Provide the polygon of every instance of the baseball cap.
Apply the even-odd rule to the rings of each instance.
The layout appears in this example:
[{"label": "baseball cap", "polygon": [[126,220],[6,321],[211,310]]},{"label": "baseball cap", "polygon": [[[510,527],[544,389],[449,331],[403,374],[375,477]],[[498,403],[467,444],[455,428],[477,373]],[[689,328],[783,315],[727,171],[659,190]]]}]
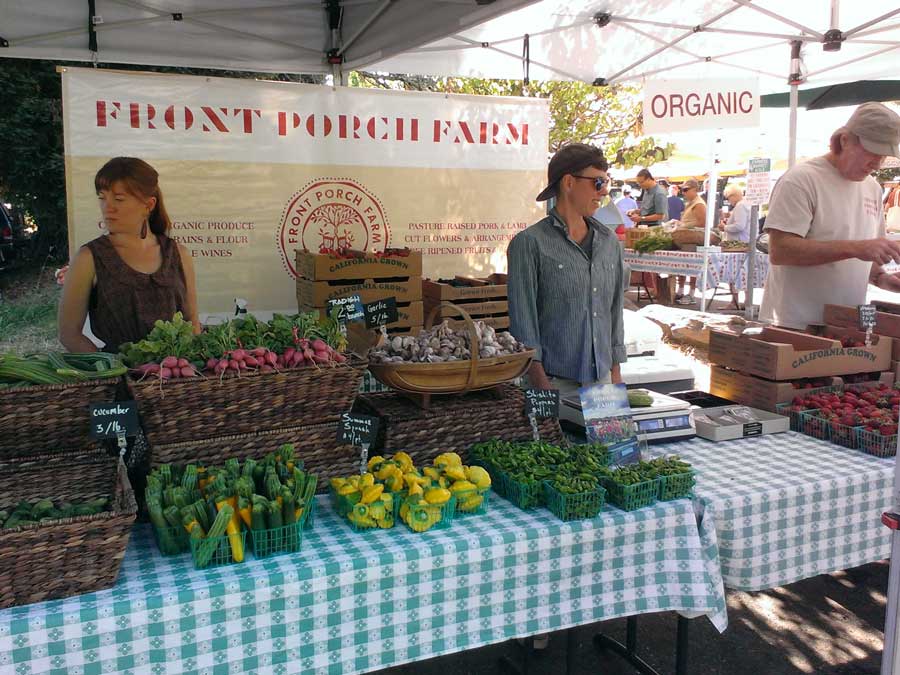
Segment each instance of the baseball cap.
[{"label": "baseball cap", "polygon": [[567,174],[575,174],[589,166],[597,164],[607,165],[605,157],[599,148],[585,144],[577,143],[571,143],[560,148],[551,159],[548,166],[548,185],[536,196],[536,201],[544,201],[557,195],[558,181]]},{"label": "baseball cap", "polygon": [[699,184],[697,180],[693,179],[689,179],[685,181],[680,185],[682,190],[689,189],[693,188],[699,190]]},{"label": "baseball cap", "polygon": [[623,194],[629,194],[633,191],[630,185],[626,183],[626,184],[623,185],[622,190]]},{"label": "baseball cap", "polygon": [[900,116],[889,108],[880,103],[874,102],[869,102],[861,105],[855,110],[845,126],[847,130],[858,136],[863,147],[868,151],[877,155],[900,157]]}]

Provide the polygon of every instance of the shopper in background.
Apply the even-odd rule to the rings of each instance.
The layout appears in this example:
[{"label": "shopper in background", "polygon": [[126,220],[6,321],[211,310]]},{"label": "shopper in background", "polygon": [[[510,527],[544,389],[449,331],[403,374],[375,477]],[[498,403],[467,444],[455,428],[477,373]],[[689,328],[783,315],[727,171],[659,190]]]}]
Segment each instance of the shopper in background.
[{"label": "shopper in background", "polygon": [[886,238],[881,189],[870,174],[879,168],[886,156],[900,157],[900,116],[880,103],[864,103],[857,108],[846,123],[831,135],[828,154],[791,167],[777,182],[772,192],[765,226],[769,236],[770,269],[766,281],[759,318],[787,327],[803,329],[812,324],[821,323],[825,303],[855,306],[865,303],[869,282],[885,290],[900,292],[900,278],[883,270],[881,265],[900,260],[900,243]]},{"label": "shopper in background", "polygon": [[640,170],[637,175],[637,181],[643,192],[641,203],[639,210],[631,210],[627,214],[635,225],[659,225],[668,220],[668,200],[664,189],[658,185],[650,172],[646,168]]},{"label": "shopper in background", "polygon": [[668,215],[670,220],[680,220],[684,209],[684,202],[681,197],[681,191],[679,186],[674,184],[669,186],[668,207]]},{"label": "shopper in background", "polygon": [[[694,179],[690,179],[681,184],[680,189],[685,201],[684,208],[680,220],[684,227],[697,228],[705,228],[707,209],[705,201],[699,195],[699,183]],[[677,276],[676,282],[680,291],[676,294],[675,303],[682,305],[692,305],[696,303],[695,296],[697,277]]]},{"label": "shopper in background", "polygon": [[627,229],[635,226],[632,220],[628,215],[629,211],[637,209],[637,203],[631,196],[632,191],[631,186],[627,183],[625,183],[622,188],[622,196],[615,201],[615,203],[622,215],[626,230]]},{"label": "shopper in background", "polygon": [[749,242],[750,228],[751,207],[744,199],[744,194],[740,187],[734,184],[729,184],[724,191],[724,196],[731,207],[729,214],[721,220],[719,228],[724,231],[724,240]]}]

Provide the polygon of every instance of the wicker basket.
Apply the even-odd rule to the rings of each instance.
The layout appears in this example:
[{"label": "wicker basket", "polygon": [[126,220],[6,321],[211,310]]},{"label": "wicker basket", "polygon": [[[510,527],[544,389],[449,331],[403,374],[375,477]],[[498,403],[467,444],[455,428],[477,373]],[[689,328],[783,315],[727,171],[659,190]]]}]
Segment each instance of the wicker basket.
[{"label": "wicker basket", "polygon": [[[530,440],[532,436],[531,424],[524,412],[524,395],[521,389],[512,385],[502,385],[490,392],[478,392],[437,399],[429,410],[424,410],[400,394],[394,393],[360,395],[354,408],[358,412],[382,417],[375,450],[391,453],[403,450],[410,454],[416,464],[427,463],[443,452],[457,452],[467,464],[468,449],[474,444],[492,439],[517,440]],[[562,432],[556,419],[549,418],[539,421],[540,438],[552,443],[562,443]]]},{"label": "wicker basket", "polygon": [[625,248],[633,249],[635,243],[642,239],[658,232],[660,228],[656,227],[651,228],[649,227],[643,228],[633,227],[625,230]]},{"label": "wicker basket", "polygon": [[32,386],[0,390],[0,459],[8,459],[64,450],[81,449],[94,444],[89,437],[90,422],[89,407],[92,403],[102,404],[117,401],[116,392],[122,378],[110,378],[73,384]]},{"label": "wicker basket", "polygon": [[151,467],[166,463],[183,464],[193,463],[209,465],[220,464],[229,458],[235,457],[242,460],[249,458],[260,459],[288,442],[295,445],[298,459],[303,460],[304,469],[319,476],[317,491],[321,493],[327,491],[328,478],[359,473],[359,448],[336,443],[338,423],[325,424],[275,429],[257,433],[225,436],[197,441],[154,446],[151,450]]},{"label": "wicker basket", "polygon": [[0,462],[0,509],[10,509],[21,501],[34,501],[44,498],[77,502],[108,496],[112,499],[111,510],[100,514],[62,519],[36,525],[0,530],[0,608],[4,608],[72,596],[109,588],[115,583],[129,538],[137,507],[123,462],[99,450],[77,456],[39,455],[11,462]]},{"label": "wicker basket", "polygon": [[[704,244],[705,230],[702,228],[679,228],[670,233],[674,243],[677,247],[688,246],[701,246]],[[710,232],[710,244],[715,246],[720,240],[719,235],[714,232]]]},{"label": "wicker basket", "polygon": [[347,364],[294,369],[271,373],[252,373],[221,379],[215,376],[182,380],[129,381],[130,390],[138,404],[145,433],[152,446],[201,440],[223,436],[252,433],[258,430],[300,426],[314,420],[321,424],[338,421],[340,415],[350,409],[362,381],[365,365],[362,360],[353,358]]},{"label": "wicker basket", "polygon": [[448,308],[462,316],[469,331],[471,359],[439,363],[369,363],[369,370],[375,378],[391,388],[411,393],[428,395],[435,394],[462,393],[490,388],[516,379],[526,372],[536,351],[532,350],[491,358],[479,358],[480,344],[473,319],[463,307],[447,302],[441,302],[433,307],[425,321],[425,328],[430,329],[439,310]]}]

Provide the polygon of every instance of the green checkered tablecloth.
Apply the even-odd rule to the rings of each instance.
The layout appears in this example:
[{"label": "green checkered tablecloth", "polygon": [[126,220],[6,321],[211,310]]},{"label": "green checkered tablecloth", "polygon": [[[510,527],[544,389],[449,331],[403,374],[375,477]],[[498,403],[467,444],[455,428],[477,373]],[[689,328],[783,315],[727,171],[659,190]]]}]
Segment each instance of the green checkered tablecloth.
[{"label": "green checkered tablecloth", "polygon": [[703,524],[714,521],[725,586],[742,590],[760,590],[776,587],[820,574],[841,570],[890,557],[890,531],[880,523],[881,513],[891,507],[894,459],[881,459],[796,433],[790,432],[716,443],[699,439],[665,446],[666,452],[678,454],[695,466],[698,481],[693,491],[704,511]]},{"label": "green checkered tablecloth", "polygon": [[115,589],[0,612],[0,672],[13,674],[90,675],[113,672],[144,673],[321,673],[327,675],[369,671],[519,637],[622,616],[669,610],[708,614],[721,631],[726,625],[724,590],[719,572],[714,532],[700,533],[691,501],[682,499],[626,514],[610,507],[596,519],[565,524],[543,509],[525,513],[495,495],[488,515],[458,519],[450,529],[415,535],[404,528],[355,534],[325,503],[320,503],[314,530],[304,536],[303,552],[204,571],[193,571],[188,557],[163,558],[157,554],[146,525],[136,527]]}]

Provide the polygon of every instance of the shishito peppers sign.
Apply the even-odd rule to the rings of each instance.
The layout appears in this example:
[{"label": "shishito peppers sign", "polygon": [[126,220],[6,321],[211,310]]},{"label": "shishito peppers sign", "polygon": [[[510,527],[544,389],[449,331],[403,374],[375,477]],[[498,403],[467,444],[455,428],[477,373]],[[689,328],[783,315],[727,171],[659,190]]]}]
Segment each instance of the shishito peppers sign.
[{"label": "shishito peppers sign", "polygon": [[168,212],[174,223],[172,235],[190,251],[197,270],[200,314],[230,312],[236,295],[247,299],[251,310],[296,311],[295,250],[346,247],[374,250],[407,246],[423,251],[427,277],[505,271],[507,241],[542,215],[542,205],[533,202],[546,177],[549,114],[546,100],[399,92],[202,77],[68,69],[62,72],[70,244],[72,250],[104,232],[93,184],[94,173],[111,157],[121,155],[144,158],[158,170]]}]

